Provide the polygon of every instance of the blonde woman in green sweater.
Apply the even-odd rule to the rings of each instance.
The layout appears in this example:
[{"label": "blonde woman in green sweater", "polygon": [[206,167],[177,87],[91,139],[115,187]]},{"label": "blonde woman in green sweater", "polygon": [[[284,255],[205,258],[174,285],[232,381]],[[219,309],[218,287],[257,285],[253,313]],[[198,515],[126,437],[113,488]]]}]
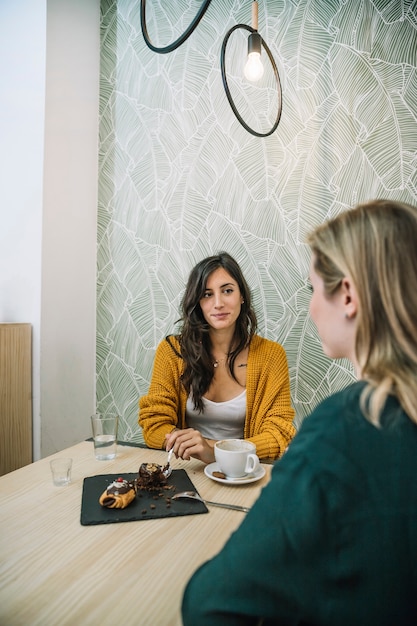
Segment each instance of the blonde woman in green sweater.
[{"label": "blonde woman in green sweater", "polygon": [[145,441],[148,447],[173,449],[176,456],[183,459],[197,458],[207,464],[214,461],[214,442],[226,438],[244,438],[254,442],[260,459],[276,459],[282,455],[296,432],[293,424],[294,412],[291,403],[288,366],[285,352],[282,346],[256,334],[257,319],[251,304],[250,290],[238,264],[228,253],[223,252],[199,262],[191,271],[181,305],[181,330],[178,336],[169,336],[160,343],[156,352],[153,372],[148,394],[139,399],[139,424],[142,428]]}]

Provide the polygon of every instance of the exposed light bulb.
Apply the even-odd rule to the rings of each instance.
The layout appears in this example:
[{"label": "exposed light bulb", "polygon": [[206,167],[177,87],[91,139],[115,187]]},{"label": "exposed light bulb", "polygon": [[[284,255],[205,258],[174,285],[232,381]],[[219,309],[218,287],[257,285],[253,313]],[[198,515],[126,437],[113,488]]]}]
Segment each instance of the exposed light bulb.
[{"label": "exposed light bulb", "polygon": [[260,53],[256,52],[249,53],[247,61],[245,65],[244,72],[245,77],[250,81],[255,82],[259,80],[263,77],[264,72],[264,68],[260,58]]},{"label": "exposed light bulb", "polygon": [[248,38],[248,58],[244,70],[245,77],[250,81],[256,82],[263,76],[264,68],[261,59],[261,51],[262,39],[258,32],[252,32]]}]

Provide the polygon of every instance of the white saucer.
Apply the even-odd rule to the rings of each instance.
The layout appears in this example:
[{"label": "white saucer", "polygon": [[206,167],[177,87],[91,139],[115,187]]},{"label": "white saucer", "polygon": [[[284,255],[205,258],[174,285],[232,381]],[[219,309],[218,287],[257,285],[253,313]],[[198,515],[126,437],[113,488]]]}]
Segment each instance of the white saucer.
[{"label": "white saucer", "polygon": [[264,476],[266,472],[265,468],[261,464],[255,472],[238,478],[221,478],[213,476],[213,472],[217,472],[221,471],[219,465],[216,463],[211,463],[205,467],[204,471],[207,476],[211,479],[220,483],[231,485],[244,484],[255,482],[259,480]]}]

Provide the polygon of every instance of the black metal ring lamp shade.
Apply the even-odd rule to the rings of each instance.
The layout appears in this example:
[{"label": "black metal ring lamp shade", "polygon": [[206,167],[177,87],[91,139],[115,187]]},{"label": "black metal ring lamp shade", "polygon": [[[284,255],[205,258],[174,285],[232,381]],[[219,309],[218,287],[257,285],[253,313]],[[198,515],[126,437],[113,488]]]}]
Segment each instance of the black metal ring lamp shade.
[{"label": "black metal ring lamp shade", "polygon": [[154,52],[162,54],[172,52],[188,39],[198,25],[211,2],[211,0],[205,0],[198,11],[195,17],[183,34],[173,42],[165,47],[157,47],[152,44],[149,38],[146,23],[146,0],[141,0],[141,9],[140,13],[141,17],[141,29],[146,45]]},{"label": "black metal ring lamp shade", "polygon": [[[244,24],[239,24],[234,26],[229,30],[224,39],[221,52],[221,70],[224,87],[228,101],[236,117],[243,127],[250,133],[258,137],[265,137],[271,135],[276,129],[280,120],[282,109],[282,100],[281,85],[278,70],[270,49],[258,33],[256,29]],[[248,41],[248,52],[250,53],[255,47],[257,50],[259,39],[262,46],[265,50],[270,60],[274,73],[278,90],[278,105],[276,118],[274,124],[268,132],[262,133],[256,131],[247,125],[239,113],[233,101],[228,84],[227,79],[225,65],[225,57],[227,44],[231,34],[238,28],[248,30],[251,34]],[[256,39],[253,35],[257,35]]]},{"label": "black metal ring lamp shade", "polygon": [[[257,31],[257,2],[252,3],[253,8],[252,15],[255,22],[256,28],[243,24],[236,25],[228,31],[223,41],[220,58],[222,78],[224,87],[228,101],[236,117],[242,126],[251,134],[258,137],[265,137],[271,135],[276,129],[280,120],[282,108],[282,98],[281,85],[278,70],[275,61],[271,52],[267,45]],[[227,43],[232,33],[239,28],[248,30],[250,33],[248,40],[248,56],[255,52],[259,57],[262,46],[265,50],[271,63],[274,73],[278,90],[278,102],[277,115],[274,123],[272,127],[268,132],[264,133],[257,132],[248,125],[246,123],[238,112],[231,95],[227,80],[225,64],[225,58]],[[198,25],[212,0],[205,0],[198,11],[195,17],[183,34],[172,43],[164,47],[157,47],[152,44],[149,38],[146,23],[146,0],[141,0],[141,26],[142,32],[146,45],[154,52],[162,54],[171,52],[177,48],[188,39]],[[248,61],[247,66],[251,64]]]}]

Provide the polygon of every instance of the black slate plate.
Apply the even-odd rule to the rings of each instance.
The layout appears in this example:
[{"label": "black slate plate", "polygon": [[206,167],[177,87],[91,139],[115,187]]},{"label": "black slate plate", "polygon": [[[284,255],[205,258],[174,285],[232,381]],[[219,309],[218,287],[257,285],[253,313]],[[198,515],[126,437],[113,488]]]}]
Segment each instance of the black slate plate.
[{"label": "black slate plate", "polygon": [[84,479],[81,508],[81,516],[80,520],[82,525],[94,525],[144,520],[207,513],[208,509],[202,502],[185,499],[174,501],[170,500],[174,494],[183,491],[197,491],[184,469],[173,470],[167,484],[173,488],[154,492],[140,491],[132,503],[124,509],[110,509],[100,506],[99,498],[109,484],[121,476],[131,481],[137,477],[137,473],[104,475],[88,477]]}]

